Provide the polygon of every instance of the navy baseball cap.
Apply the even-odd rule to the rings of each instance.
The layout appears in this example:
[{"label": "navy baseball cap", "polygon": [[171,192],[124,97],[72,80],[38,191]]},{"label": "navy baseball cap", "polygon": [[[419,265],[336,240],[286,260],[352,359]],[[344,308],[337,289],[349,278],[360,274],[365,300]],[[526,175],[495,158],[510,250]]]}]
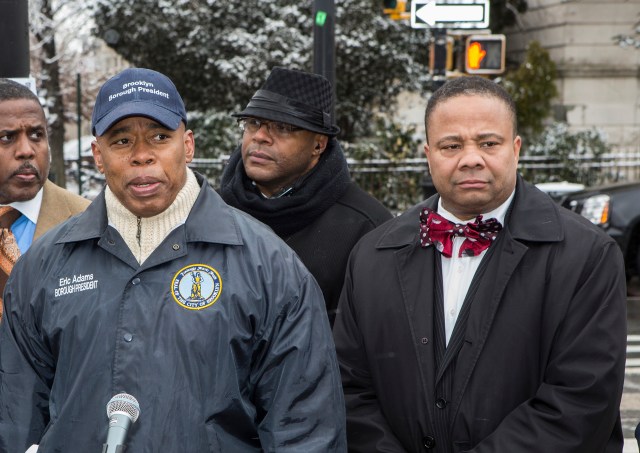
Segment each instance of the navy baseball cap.
[{"label": "navy baseball cap", "polygon": [[92,134],[97,137],[102,135],[113,125],[126,117],[139,116],[151,118],[171,130],[176,130],[182,121],[187,124],[186,110],[182,99],[172,81],[167,77],[159,72],[143,68],[129,68],[109,79],[101,88],[97,96],[92,116]]}]

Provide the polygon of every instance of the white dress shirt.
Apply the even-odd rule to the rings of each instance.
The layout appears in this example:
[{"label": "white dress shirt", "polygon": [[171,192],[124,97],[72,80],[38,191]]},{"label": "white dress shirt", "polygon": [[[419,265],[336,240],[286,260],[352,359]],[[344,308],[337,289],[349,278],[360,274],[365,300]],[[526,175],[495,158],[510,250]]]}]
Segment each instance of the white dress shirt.
[{"label": "white dress shirt", "polygon": [[[472,280],[487,250],[485,250],[476,256],[458,256],[460,248],[466,237],[453,237],[452,257],[448,258],[441,255],[443,286],[445,331],[447,346]],[[508,199],[497,208],[487,213],[482,214],[484,221],[495,217],[504,227],[506,213],[515,193],[515,189]],[[442,197],[438,203],[437,213],[446,219],[455,223],[465,224],[476,219],[464,221],[456,217],[445,209],[442,205]]]}]

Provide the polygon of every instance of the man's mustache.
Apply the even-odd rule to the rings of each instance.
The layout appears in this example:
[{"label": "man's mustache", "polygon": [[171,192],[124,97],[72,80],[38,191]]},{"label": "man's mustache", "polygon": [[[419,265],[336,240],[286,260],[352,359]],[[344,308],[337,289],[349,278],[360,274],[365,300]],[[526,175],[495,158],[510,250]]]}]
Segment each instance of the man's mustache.
[{"label": "man's mustache", "polygon": [[22,164],[17,170],[13,172],[12,176],[16,176],[15,175],[27,173],[36,175],[38,179],[41,179],[41,175],[38,169],[30,163],[26,163]]}]

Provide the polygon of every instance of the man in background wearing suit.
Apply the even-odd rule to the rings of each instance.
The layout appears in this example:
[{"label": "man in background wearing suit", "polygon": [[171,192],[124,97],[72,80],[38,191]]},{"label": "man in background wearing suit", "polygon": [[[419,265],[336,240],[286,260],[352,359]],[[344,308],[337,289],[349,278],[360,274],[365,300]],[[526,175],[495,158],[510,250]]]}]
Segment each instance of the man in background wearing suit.
[{"label": "man in background wearing suit", "polygon": [[[38,97],[25,86],[9,79],[0,79],[0,298],[7,278],[16,259],[30,247],[31,243],[55,225],[84,210],[90,201],[59,187],[47,180],[50,166],[50,158],[46,118]],[[0,303],[0,317],[2,314],[2,307]]]}]

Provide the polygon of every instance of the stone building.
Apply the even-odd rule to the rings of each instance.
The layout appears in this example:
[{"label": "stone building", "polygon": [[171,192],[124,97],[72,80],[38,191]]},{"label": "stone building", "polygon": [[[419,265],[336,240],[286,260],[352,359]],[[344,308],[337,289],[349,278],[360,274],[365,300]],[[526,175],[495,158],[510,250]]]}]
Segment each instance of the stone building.
[{"label": "stone building", "polygon": [[640,48],[621,47],[613,37],[617,35],[633,35],[640,19],[640,0],[528,0],[529,10],[519,16],[517,25],[504,31],[507,36],[507,55],[510,60],[523,61],[527,44],[534,39],[550,52],[551,59],[557,64],[559,96],[554,100],[556,119],[567,122],[574,130],[596,127],[604,132],[614,152],[640,154]]}]

